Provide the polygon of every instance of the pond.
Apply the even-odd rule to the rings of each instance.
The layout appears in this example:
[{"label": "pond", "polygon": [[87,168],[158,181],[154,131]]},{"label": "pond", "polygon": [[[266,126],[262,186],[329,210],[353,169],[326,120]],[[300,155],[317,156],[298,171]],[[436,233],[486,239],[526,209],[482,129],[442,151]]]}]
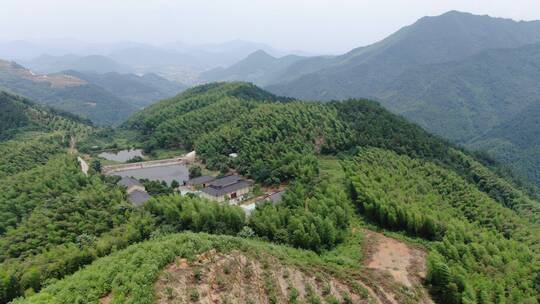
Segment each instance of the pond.
[{"label": "pond", "polygon": [[179,164],[165,166],[155,167],[119,171],[111,173],[111,175],[133,177],[137,179],[146,179],[158,181],[165,181],[169,186],[173,180],[177,181],[182,185],[185,180],[186,182],[189,178],[189,174],[188,169],[185,165]]},{"label": "pond", "polygon": [[98,155],[100,157],[108,160],[120,162],[125,162],[131,159],[136,156],[143,157],[143,150],[141,149],[131,149],[127,150],[123,150],[115,152],[103,152]]}]

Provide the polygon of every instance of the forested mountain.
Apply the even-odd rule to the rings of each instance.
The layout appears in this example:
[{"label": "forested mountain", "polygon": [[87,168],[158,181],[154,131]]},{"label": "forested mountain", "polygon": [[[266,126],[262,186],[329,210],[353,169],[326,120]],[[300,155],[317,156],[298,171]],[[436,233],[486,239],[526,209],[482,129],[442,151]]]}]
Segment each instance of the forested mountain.
[{"label": "forested mountain", "polygon": [[74,115],[38,105],[22,97],[10,94],[0,90],[0,140],[14,136],[21,132],[34,131],[44,131],[67,130],[73,129],[75,131],[81,126],[90,125],[90,122]]},{"label": "forested mountain", "polygon": [[38,75],[27,69],[13,62],[0,61],[0,87],[11,92],[19,94],[41,103],[63,110],[86,117],[99,124],[108,124],[115,123],[122,120],[138,108],[122,100],[106,90],[76,77],[64,74]]},{"label": "forested mountain", "polygon": [[[209,167],[220,169],[231,167],[264,184],[277,184],[293,180],[297,183],[289,192],[293,196],[282,205],[263,207],[252,215],[252,227],[256,233],[276,242],[283,242],[314,250],[329,249],[346,238],[339,233],[343,226],[334,226],[336,236],[328,239],[321,234],[317,243],[312,239],[297,239],[293,225],[279,230],[280,224],[298,220],[298,214],[305,220],[311,217],[298,204],[319,174],[318,155],[341,153],[352,191],[351,196],[363,215],[375,221],[383,228],[400,231],[424,240],[431,253],[430,259],[432,292],[441,303],[490,303],[505,299],[510,302],[533,301],[540,286],[534,284],[538,274],[537,270],[527,270],[528,261],[538,264],[539,203],[520,190],[506,177],[500,177],[470,153],[460,150],[383,109],[375,103],[367,100],[353,100],[323,104],[288,100],[265,94],[256,87],[240,83],[214,84],[192,89],[174,98],[156,104],[138,114],[123,126],[140,131],[148,149],[180,146],[197,151]],[[341,212],[348,209],[346,205],[331,205],[344,199],[333,197],[340,189],[323,187],[323,179],[313,198],[328,197],[328,201],[321,206],[310,200],[314,210],[329,218],[329,225],[336,216],[345,222]],[[513,265],[501,261],[500,256],[512,257],[521,266],[511,278],[504,269]],[[420,196],[412,201],[408,189]],[[237,159],[228,158],[229,153],[238,153]],[[484,253],[479,256],[474,253],[479,248]],[[414,191],[408,183],[419,186]],[[456,223],[449,223],[449,219],[455,219]]]},{"label": "forested mountain", "polygon": [[487,50],[460,61],[420,66],[408,70],[386,89],[378,94],[385,105],[427,128],[454,141],[466,143],[496,126],[510,119],[532,104],[537,103],[539,91],[537,84],[540,74],[540,44],[532,44],[520,48]]},{"label": "forested mountain", "polygon": [[540,41],[540,21],[516,22],[512,20],[480,16],[453,11],[434,17],[425,17],[410,26],[405,27],[381,41],[369,46],[357,48],[343,55],[328,59],[320,60],[316,70],[313,70],[314,63],[308,61],[305,65],[301,61],[291,66],[286,73],[290,76],[287,81],[268,88],[274,92],[302,98],[326,100],[365,96],[376,96],[404,72],[408,69],[421,65],[461,60],[488,49],[505,48],[513,48]]},{"label": "forested mountain", "polygon": [[483,135],[469,142],[469,146],[478,150],[484,150],[500,159],[518,172],[520,172],[531,180],[536,182],[540,181],[540,122],[538,118],[540,114],[540,101],[537,99],[518,113],[513,118],[494,127]]},{"label": "forested mountain", "polygon": [[472,148],[487,151],[538,184],[540,179],[537,173],[540,164],[537,157],[540,152],[535,138],[540,130],[533,117],[538,113],[539,91],[537,83],[540,78],[540,43],[521,47],[522,48],[489,50],[461,61],[434,65],[419,66],[406,72],[382,94],[381,103],[436,133]]},{"label": "forested mountain", "polygon": [[91,55],[83,56],[71,54],[61,56],[43,55],[33,59],[24,61],[23,64],[34,71],[38,73],[46,74],[64,72],[62,71],[71,70],[94,73],[107,73],[111,72],[124,73],[134,72],[132,68],[126,65],[121,64],[103,55]]},{"label": "forested mountain", "polygon": [[289,66],[298,61],[305,59],[305,57],[290,55],[276,58],[261,50],[258,50],[239,62],[229,67],[225,68],[220,67],[203,73],[200,75],[202,80],[211,82],[214,81],[243,81],[252,82],[258,85],[266,85],[276,82],[282,75]]},{"label": "forested mountain", "polygon": [[[0,210],[3,220],[0,229],[0,300],[5,302],[22,295],[15,303],[94,303],[98,302],[167,303],[231,298],[252,303],[307,301],[311,303],[431,303],[427,290],[436,303],[538,303],[540,291],[540,206],[535,188],[525,189],[490,160],[459,149],[365,98],[325,103],[307,102],[276,96],[251,84],[235,82],[198,86],[141,110],[123,124],[120,131],[135,132],[147,151],[182,147],[195,150],[207,168],[226,172],[234,170],[256,181],[259,186],[287,186],[280,204],[262,203],[247,218],[239,207],[176,194],[158,195],[137,209],[125,203],[125,191],[114,185],[114,179],[91,172],[88,177],[79,172],[75,160],[60,149],[49,157],[28,168],[22,160],[19,166],[0,175]],[[389,253],[392,261],[406,255],[405,265],[393,265],[393,271],[404,271],[405,282],[372,265],[385,237],[400,254]],[[7,147],[24,143],[12,140],[0,145],[17,154],[30,152]],[[378,236],[372,229],[378,229],[392,237]],[[5,158],[13,153],[0,153]]]},{"label": "forested mountain", "polygon": [[[538,101],[539,57],[540,21],[521,22],[457,12],[450,12],[440,16],[423,18],[412,25],[403,28],[387,38],[370,46],[359,48],[341,56],[330,58],[312,58],[295,62],[283,73],[283,77],[267,87],[269,91],[277,94],[315,100],[327,100],[357,97],[370,97],[378,100],[391,111],[401,114],[425,128],[452,141],[475,148],[485,146],[475,141],[490,141],[489,150],[501,161],[511,160],[509,164],[536,183],[540,182],[534,171],[538,165],[531,155],[538,148],[533,144],[522,150],[508,150],[500,140],[488,140],[492,129],[509,128],[525,108]],[[512,132],[522,132],[514,128]]]},{"label": "forested mountain", "polygon": [[11,92],[25,96],[37,102],[88,118],[98,124],[116,124],[122,121],[138,109],[160,99],[175,95],[184,89],[183,85],[173,82],[152,74],[138,76],[131,74],[121,74],[115,73],[99,74],[70,71],[54,74],[39,75],[14,62],[0,61],[0,87]]},{"label": "forested mountain", "polygon": [[156,101],[161,100],[176,95],[182,91],[187,87],[179,83],[170,81],[153,73],[145,74],[141,76],[133,74],[120,74],[115,72],[111,72],[102,74],[73,71],[65,71],[64,73],[84,80],[95,85],[105,89],[121,99],[136,107],[141,108],[149,105]]}]

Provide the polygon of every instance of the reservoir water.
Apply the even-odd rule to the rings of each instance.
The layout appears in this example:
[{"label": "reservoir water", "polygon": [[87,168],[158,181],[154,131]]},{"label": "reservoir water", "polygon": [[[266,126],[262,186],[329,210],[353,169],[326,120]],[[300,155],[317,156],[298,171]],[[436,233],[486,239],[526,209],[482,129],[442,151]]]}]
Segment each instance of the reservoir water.
[{"label": "reservoir water", "polygon": [[100,157],[108,160],[121,162],[125,162],[131,159],[136,156],[142,157],[143,156],[142,149],[131,149],[127,150],[123,150],[115,152],[103,152],[98,155]]},{"label": "reservoir water", "polygon": [[119,171],[111,173],[111,175],[133,177],[139,179],[146,179],[158,181],[164,181],[170,185],[173,180],[177,181],[182,185],[185,180],[186,182],[189,178],[189,170],[185,165],[179,164],[165,166],[155,167]]}]

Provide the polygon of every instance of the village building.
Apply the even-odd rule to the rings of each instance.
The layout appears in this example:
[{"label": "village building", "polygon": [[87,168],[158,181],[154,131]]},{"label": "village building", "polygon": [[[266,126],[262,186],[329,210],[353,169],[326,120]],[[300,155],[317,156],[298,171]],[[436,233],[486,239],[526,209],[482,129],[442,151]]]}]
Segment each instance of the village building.
[{"label": "village building", "polygon": [[152,197],[145,191],[135,190],[128,194],[128,201],[133,204],[136,208],[137,207],[142,205],[147,201]]},{"label": "village building", "polygon": [[242,201],[250,191],[252,186],[252,182],[244,179],[238,175],[231,175],[211,181],[208,186],[202,189],[200,196],[214,201],[221,202],[228,201],[233,204]]},{"label": "village building", "polygon": [[118,184],[126,188],[126,192],[128,195],[128,201],[135,206],[139,206],[143,204],[152,197],[147,193],[145,187],[137,179],[130,177],[122,177]]},{"label": "village building", "polygon": [[185,182],[185,184],[188,188],[195,189],[193,190],[207,187],[212,182],[217,178],[210,176],[201,176],[189,180]]}]

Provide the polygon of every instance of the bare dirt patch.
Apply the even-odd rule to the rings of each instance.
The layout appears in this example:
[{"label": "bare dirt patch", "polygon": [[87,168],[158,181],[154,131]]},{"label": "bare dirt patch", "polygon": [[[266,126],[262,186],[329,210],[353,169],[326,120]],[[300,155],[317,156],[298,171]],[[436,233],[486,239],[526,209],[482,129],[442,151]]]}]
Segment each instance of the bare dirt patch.
[{"label": "bare dirt patch", "polygon": [[372,231],[364,230],[366,241],[364,251],[366,256],[365,265],[367,268],[381,285],[383,292],[391,303],[401,303],[402,296],[412,297],[417,299],[417,303],[433,303],[429,297],[427,291],[423,288],[422,283],[425,278],[427,272],[426,265],[426,259],[427,253],[421,248],[409,245],[403,242]]},{"label": "bare dirt patch", "polygon": [[162,274],[155,284],[157,303],[163,304],[168,303],[283,303],[309,302],[318,299],[323,303],[334,299],[341,303],[382,303],[375,299],[371,299],[366,290],[358,283],[354,286],[320,271],[308,271],[282,264],[278,259],[268,255],[263,255],[253,258],[237,251],[227,254],[222,254],[211,251],[202,255],[194,262],[190,263],[186,260],[180,258],[165,268]]},{"label": "bare dirt patch", "polygon": [[101,304],[109,304],[112,300],[112,294],[110,293],[100,299],[99,302]]},{"label": "bare dirt patch", "polygon": [[58,74],[40,75],[36,74],[30,70],[14,62],[0,60],[0,69],[1,69],[29,80],[36,82],[43,82],[48,83],[54,88],[62,88],[85,85],[87,82],[77,77],[65,74],[57,73]]}]

